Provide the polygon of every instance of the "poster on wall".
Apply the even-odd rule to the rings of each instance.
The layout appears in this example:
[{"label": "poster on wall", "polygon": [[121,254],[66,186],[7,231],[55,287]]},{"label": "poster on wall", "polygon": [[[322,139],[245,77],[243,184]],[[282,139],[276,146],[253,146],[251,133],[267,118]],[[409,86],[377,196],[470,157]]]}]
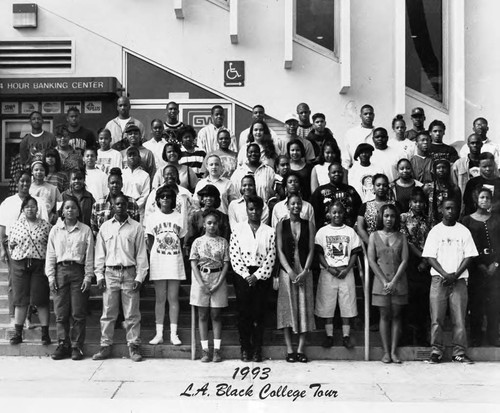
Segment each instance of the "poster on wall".
[{"label": "poster on wall", "polygon": [[17,102],[2,102],[1,105],[1,113],[4,114],[18,114],[19,110],[19,103]]},{"label": "poster on wall", "polygon": [[38,111],[39,110],[39,106],[38,102],[22,102],[21,107],[21,113],[24,114],[29,114],[34,111]]},{"label": "poster on wall", "polygon": [[64,102],[64,113],[67,113],[69,109],[73,107],[77,108],[80,112],[81,114],[82,110],[81,103],[80,101],[66,101],[68,102]]},{"label": "poster on wall", "polygon": [[61,102],[42,102],[42,114],[60,114],[61,112]]},{"label": "poster on wall", "polygon": [[84,110],[86,114],[98,114],[102,113],[102,101],[85,101],[84,106]]}]

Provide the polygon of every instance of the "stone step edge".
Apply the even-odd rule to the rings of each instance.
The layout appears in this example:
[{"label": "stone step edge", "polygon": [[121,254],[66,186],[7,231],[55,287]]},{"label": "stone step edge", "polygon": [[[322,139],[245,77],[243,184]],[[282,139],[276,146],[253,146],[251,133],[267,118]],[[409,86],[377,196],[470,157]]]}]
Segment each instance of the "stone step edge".
[{"label": "stone step edge", "polygon": [[[344,361],[355,360],[360,361],[364,360],[364,347],[358,346],[351,350],[340,347],[334,347],[330,349],[325,349],[319,346],[308,346],[305,351],[310,360],[331,360]],[[140,348],[141,354],[147,359],[160,358],[191,359],[191,346],[155,345],[143,344]],[[0,356],[21,356],[25,357],[34,356],[39,357],[50,356],[55,349],[56,345],[45,346],[30,343],[13,346],[7,342],[0,340]],[[403,361],[426,361],[430,354],[430,348],[422,347],[400,347],[398,350],[400,357]],[[500,361],[500,348],[472,348],[468,350],[468,354],[474,361]],[[262,350],[264,359],[271,360],[284,360],[287,348],[283,345],[274,345],[272,346],[264,346]],[[240,345],[222,345],[222,359],[240,359]],[[126,344],[113,344],[112,358],[128,358],[128,348]],[[380,362],[383,352],[382,347],[371,347],[369,355],[370,361]],[[85,344],[83,351],[87,360],[100,349],[98,344]],[[443,362],[451,361],[453,346],[448,346],[445,350]],[[200,349],[196,348],[196,358],[199,358]]]}]

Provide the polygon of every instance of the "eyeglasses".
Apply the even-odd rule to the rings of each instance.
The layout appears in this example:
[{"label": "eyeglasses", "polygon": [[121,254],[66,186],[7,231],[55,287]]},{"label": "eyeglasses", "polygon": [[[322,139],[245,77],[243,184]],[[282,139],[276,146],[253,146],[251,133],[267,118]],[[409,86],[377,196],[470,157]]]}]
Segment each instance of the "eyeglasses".
[{"label": "eyeglasses", "polygon": [[162,194],[157,197],[160,199],[171,199],[169,195],[167,194]]}]

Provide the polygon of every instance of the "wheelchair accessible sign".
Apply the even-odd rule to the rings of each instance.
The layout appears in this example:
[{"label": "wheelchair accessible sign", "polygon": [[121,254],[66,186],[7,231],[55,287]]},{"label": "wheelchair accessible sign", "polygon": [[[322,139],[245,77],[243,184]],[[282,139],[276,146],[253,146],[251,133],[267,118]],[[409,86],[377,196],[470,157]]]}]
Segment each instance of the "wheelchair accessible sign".
[{"label": "wheelchair accessible sign", "polygon": [[244,86],[245,76],[245,68],[244,61],[224,61],[224,86],[229,87],[239,87]]}]

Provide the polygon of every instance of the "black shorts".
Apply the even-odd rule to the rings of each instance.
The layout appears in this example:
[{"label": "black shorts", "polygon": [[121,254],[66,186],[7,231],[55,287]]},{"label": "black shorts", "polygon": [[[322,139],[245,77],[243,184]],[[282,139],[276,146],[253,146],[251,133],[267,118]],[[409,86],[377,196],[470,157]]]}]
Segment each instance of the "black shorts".
[{"label": "black shorts", "polygon": [[31,260],[26,259],[22,260],[10,260],[12,282],[13,298],[13,306],[24,306],[31,305],[43,307],[49,305],[50,301],[50,292],[48,279],[44,272],[45,264],[44,260],[33,259]]}]

